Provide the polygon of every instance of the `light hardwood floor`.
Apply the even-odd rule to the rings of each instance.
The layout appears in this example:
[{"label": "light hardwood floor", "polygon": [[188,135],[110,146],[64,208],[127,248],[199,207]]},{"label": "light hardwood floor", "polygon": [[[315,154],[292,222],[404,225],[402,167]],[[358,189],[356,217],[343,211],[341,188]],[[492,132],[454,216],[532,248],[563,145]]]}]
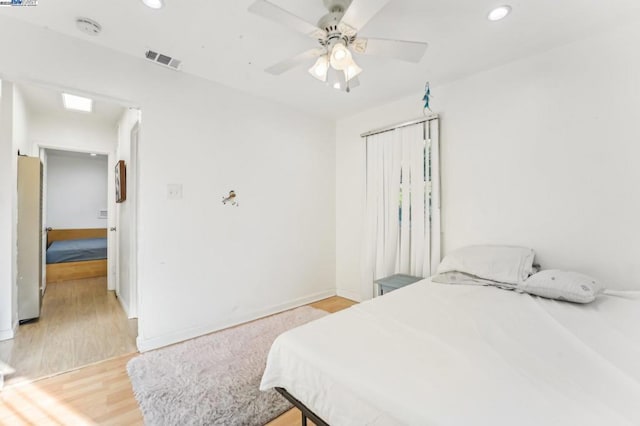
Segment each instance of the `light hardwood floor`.
[{"label": "light hardwood floor", "polygon": [[0,359],[15,369],[16,373],[7,378],[6,384],[12,384],[23,381],[32,380],[136,351],[135,339],[137,335],[137,320],[128,320],[113,291],[107,291],[106,277],[50,283],[47,287],[39,320],[19,326],[16,337],[11,340],[0,342]]},{"label": "light hardwood floor", "polygon": [[[126,363],[137,354],[134,353],[92,365],[67,373],[30,383],[10,386],[0,393],[0,425],[28,425],[32,424],[43,425],[94,425],[98,424],[111,425],[142,425],[142,417],[132,392],[131,386],[126,370]],[[309,305],[333,313],[353,305],[355,302],[339,297],[333,297]],[[269,426],[300,426],[300,412],[295,408],[269,423]]]}]

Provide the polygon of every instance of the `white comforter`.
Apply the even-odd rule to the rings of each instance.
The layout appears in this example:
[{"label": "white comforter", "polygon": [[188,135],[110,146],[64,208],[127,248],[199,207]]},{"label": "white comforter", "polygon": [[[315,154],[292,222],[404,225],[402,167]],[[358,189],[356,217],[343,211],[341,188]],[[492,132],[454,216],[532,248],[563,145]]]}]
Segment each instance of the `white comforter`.
[{"label": "white comforter", "polygon": [[283,387],[331,425],[504,425],[599,425],[640,425],[640,291],[603,295],[590,305],[579,305],[543,299],[489,287],[444,285],[426,280],[284,333],[273,344],[260,388]]}]

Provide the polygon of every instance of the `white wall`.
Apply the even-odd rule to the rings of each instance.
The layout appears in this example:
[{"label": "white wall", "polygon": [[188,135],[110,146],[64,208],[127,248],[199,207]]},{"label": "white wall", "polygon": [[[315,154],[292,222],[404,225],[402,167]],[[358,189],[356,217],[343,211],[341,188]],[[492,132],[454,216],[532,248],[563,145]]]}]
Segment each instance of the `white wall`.
[{"label": "white wall", "polygon": [[3,164],[0,168],[0,301],[0,340],[13,338],[14,309],[13,304],[15,278],[14,280],[15,260],[12,254],[15,250],[13,235],[13,191],[17,190],[13,187],[14,172],[12,168],[13,154],[12,138],[13,104],[13,84],[2,79],[0,89],[0,160]]},{"label": "white wall", "polygon": [[8,81],[2,81],[0,116],[0,161],[2,161],[0,180],[0,229],[3,240],[0,246],[0,297],[1,305],[0,310],[0,340],[13,337],[13,330],[17,324],[17,153],[29,154],[29,142],[30,118],[21,91]]},{"label": "white wall", "polygon": [[[50,82],[89,94],[94,93],[131,101],[142,108],[143,118],[139,148],[139,245],[138,249],[139,305],[139,346],[145,349],[169,343],[335,294],[335,128],[333,122],[312,117],[280,104],[258,98],[188,75],[159,67],[144,60],[124,55],[1,16],[0,27],[21,41],[19,45],[4,43],[0,47],[4,76]],[[166,192],[169,183],[182,183],[184,190],[183,200],[168,200]],[[221,197],[231,189],[237,190],[240,207],[222,206]]]},{"label": "white wall", "polygon": [[27,108],[23,94],[17,86],[13,85],[13,100],[14,104],[13,123],[13,134],[14,152],[20,150],[21,154],[30,154],[29,149],[29,141],[31,129],[31,122],[32,118]]},{"label": "white wall", "polygon": [[[640,197],[638,193],[640,170],[636,163],[640,155],[640,128],[637,123],[640,112],[640,58],[637,54],[640,43],[640,29],[628,27],[553,50],[538,56],[504,66],[433,90],[435,109],[442,116],[442,203],[444,252],[469,244],[517,244],[534,248],[543,267],[577,270],[597,277],[613,288],[640,288],[640,243],[637,237],[640,230]],[[338,293],[359,298],[362,233],[364,170],[364,143],[359,134],[384,125],[419,117],[421,113],[420,93],[337,122],[336,269]]]},{"label": "white wall", "polygon": [[98,217],[99,210],[106,210],[108,205],[107,190],[107,156],[100,156],[92,157],[87,154],[83,157],[55,154],[49,154],[47,162],[47,226],[57,229],[100,228],[107,228],[107,219]]},{"label": "white wall", "polygon": [[70,151],[106,153],[114,153],[117,141],[117,132],[116,123],[110,123],[99,117],[94,117],[88,114],[63,112],[59,113],[39,113],[31,115],[30,126],[30,150],[37,155],[38,146]]}]

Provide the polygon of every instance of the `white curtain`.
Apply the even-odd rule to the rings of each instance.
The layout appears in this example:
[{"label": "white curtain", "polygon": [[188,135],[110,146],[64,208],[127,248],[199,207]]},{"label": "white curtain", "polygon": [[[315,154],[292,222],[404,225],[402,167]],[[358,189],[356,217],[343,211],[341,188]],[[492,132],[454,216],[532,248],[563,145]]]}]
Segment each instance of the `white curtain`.
[{"label": "white curtain", "polygon": [[400,128],[369,136],[366,141],[366,206],[362,296],[365,301],[374,295],[374,280],[398,273],[427,277],[432,275],[440,260],[439,165],[438,136],[438,119],[427,122]]}]

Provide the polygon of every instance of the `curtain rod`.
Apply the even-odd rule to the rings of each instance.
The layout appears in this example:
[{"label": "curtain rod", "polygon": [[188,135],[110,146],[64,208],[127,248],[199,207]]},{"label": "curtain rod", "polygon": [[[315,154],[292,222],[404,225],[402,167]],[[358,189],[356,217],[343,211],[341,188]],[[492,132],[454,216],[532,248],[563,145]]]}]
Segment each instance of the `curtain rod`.
[{"label": "curtain rod", "polygon": [[385,132],[394,130],[400,128],[409,126],[425,122],[435,120],[439,118],[438,114],[432,114],[427,116],[417,119],[405,122],[395,124],[391,125],[381,128],[369,131],[362,134],[361,133],[361,137],[366,138],[366,137]]}]

